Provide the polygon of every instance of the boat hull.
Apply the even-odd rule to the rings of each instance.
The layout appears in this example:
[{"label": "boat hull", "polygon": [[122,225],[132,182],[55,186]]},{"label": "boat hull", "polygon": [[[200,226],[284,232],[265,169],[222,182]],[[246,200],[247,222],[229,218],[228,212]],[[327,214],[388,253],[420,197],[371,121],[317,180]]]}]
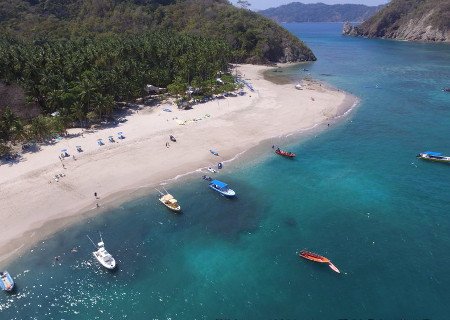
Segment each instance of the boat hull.
[{"label": "boat hull", "polygon": [[107,269],[111,270],[115,269],[116,265],[115,259],[113,259],[110,263],[106,263],[99,258],[96,254],[96,252],[93,252],[93,254],[96,259],[101,265]]},{"label": "boat hull", "polygon": [[275,153],[281,156],[288,158],[295,158],[296,155],[295,154],[290,152],[280,151],[276,150]]},{"label": "boat hull", "polygon": [[234,190],[230,189],[229,189],[226,191],[221,190],[213,187],[213,186],[210,185],[209,187],[213,190],[217,192],[226,197],[228,197],[230,198],[235,196],[236,194]]},{"label": "boat hull", "polygon": [[431,154],[431,152],[425,152],[423,153],[419,153],[417,156],[417,158],[424,160],[435,162],[446,163],[450,163],[450,158],[449,156],[445,156],[440,153],[437,153]]},{"label": "boat hull", "polygon": [[303,250],[299,253],[299,256],[305,259],[316,262],[321,263],[327,264],[331,269],[337,273],[340,273],[340,270],[327,258],[314,253]]},{"label": "boat hull", "polygon": [[7,271],[4,271],[2,275],[1,276],[0,282],[0,286],[3,291],[9,292],[13,291],[15,285],[14,281],[11,276]]},{"label": "boat hull", "polygon": [[171,211],[177,213],[181,212],[181,206],[179,206],[175,208],[170,206],[160,199],[158,200],[167,208]]}]

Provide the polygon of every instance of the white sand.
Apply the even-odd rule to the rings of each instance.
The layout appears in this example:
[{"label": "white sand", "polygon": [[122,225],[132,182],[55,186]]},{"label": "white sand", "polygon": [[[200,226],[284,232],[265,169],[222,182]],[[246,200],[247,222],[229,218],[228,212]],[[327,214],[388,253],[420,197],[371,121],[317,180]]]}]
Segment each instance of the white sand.
[{"label": "white sand", "polygon": [[[61,224],[49,223],[58,219],[82,217],[98,203],[105,208],[105,198],[122,194],[127,194],[140,187],[155,185],[164,180],[231,158],[265,140],[312,127],[342,114],[356,103],[355,98],[343,92],[325,88],[317,83],[312,83],[305,90],[296,90],[292,84],[276,85],[264,79],[262,73],[267,67],[248,65],[240,65],[237,70],[255,87],[255,92],[246,91],[248,95],[217,100],[195,106],[193,110],[181,111],[174,106],[163,105],[151,108],[147,107],[128,117],[128,121],[115,128],[83,133],[83,137],[66,138],[53,145],[45,146],[38,152],[25,154],[23,160],[17,164],[0,166],[0,219],[4,222],[0,238],[0,260],[14,256],[19,248],[25,247],[56,230]],[[65,148],[76,157],[63,160],[65,170],[59,158],[60,150]],[[180,126],[174,119],[183,120],[202,118]],[[178,141],[165,148],[171,133]],[[208,151],[212,148],[218,149],[221,157],[215,157]],[[65,173],[57,183],[53,178],[54,174]],[[127,139],[117,140],[117,134],[121,130]],[[106,145],[99,147],[95,141],[101,137]],[[81,145],[85,152],[77,153],[75,145]],[[110,135],[114,136],[116,143],[111,143],[107,140]],[[80,133],[80,129],[70,129],[70,133]],[[173,112],[164,112],[163,108],[170,108]],[[100,199],[95,199],[94,192],[98,193]]]}]

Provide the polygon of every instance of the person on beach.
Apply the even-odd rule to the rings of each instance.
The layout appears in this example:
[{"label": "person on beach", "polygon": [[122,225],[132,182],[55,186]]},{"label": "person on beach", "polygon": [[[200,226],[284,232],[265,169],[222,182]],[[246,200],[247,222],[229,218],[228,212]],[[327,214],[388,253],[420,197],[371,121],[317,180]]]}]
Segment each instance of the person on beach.
[{"label": "person on beach", "polygon": [[98,199],[97,192],[94,192],[94,195],[96,199]]}]

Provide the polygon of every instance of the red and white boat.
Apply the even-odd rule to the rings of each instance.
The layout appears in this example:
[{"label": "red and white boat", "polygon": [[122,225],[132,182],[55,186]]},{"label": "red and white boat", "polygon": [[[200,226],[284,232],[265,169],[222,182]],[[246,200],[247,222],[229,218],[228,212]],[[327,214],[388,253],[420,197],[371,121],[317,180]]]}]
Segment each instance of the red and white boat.
[{"label": "red and white boat", "polygon": [[338,273],[340,273],[339,269],[327,258],[311,252],[305,250],[301,250],[303,251],[300,251],[299,256],[308,260],[315,261],[313,262],[325,263],[334,271]]},{"label": "red and white boat", "polygon": [[275,151],[276,154],[286,157],[291,158],[293,158],[297,155],[294,153],[282,150],[279,148],[278,147]]}]

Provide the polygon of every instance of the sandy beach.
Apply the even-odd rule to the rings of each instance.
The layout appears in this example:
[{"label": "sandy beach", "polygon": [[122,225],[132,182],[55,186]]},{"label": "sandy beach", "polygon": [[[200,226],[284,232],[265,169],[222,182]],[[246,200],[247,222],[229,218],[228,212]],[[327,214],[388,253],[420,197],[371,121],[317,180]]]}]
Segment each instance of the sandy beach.
[{"label": "sandy beach", "polygon": [[[25,153],[21,162],[0,165],[0,218],[5,222],[0,237],[0,261],[13,257],[24,248],[55,231],[63,225],[54,221],[73,221],[87,216],[86,212],[96,212],[107,206],[110,201],[119,197],[124,201],[134,190],[155,185],[184,173],[211,166],[231,158],[265,140],[311,128],[320,123],[326,123],[343,114],[356,104],[356,98],[344,92],[328,88],[315,81],[306,83],[301,91],[294,88],[294,84],[277,85],[264,79],[262,73],[269,67],[249,65],[239,65],[236,70],[255,88],[253,92],[246,88],[246,95],[216,100],[194,106],[192,110],[178,110],[175,105],[164,104],[154,107],[145,107],[127,117],[127,121],[112,128],[93,130],[69,129],[70,138],[64,138],[52,145],[41,146],[41,150],[33,153]],[[63,160],[58,159],[63,148],[71,155]],[[209,153],[210,148],[217,150],[221,156],[216,157]],[[117,139],[117,132],[123,132],[125,139]],[[169,142],[169,135],[176,136],[177,142]],[[104,146],[97,145],[97,139],[103,139]],[[75,146],[81,146],[84,152],[78,153]],[[115,142],[108,141],[108,136],[114,136]],[[64,174],[56,180],[55,175]]]}]

